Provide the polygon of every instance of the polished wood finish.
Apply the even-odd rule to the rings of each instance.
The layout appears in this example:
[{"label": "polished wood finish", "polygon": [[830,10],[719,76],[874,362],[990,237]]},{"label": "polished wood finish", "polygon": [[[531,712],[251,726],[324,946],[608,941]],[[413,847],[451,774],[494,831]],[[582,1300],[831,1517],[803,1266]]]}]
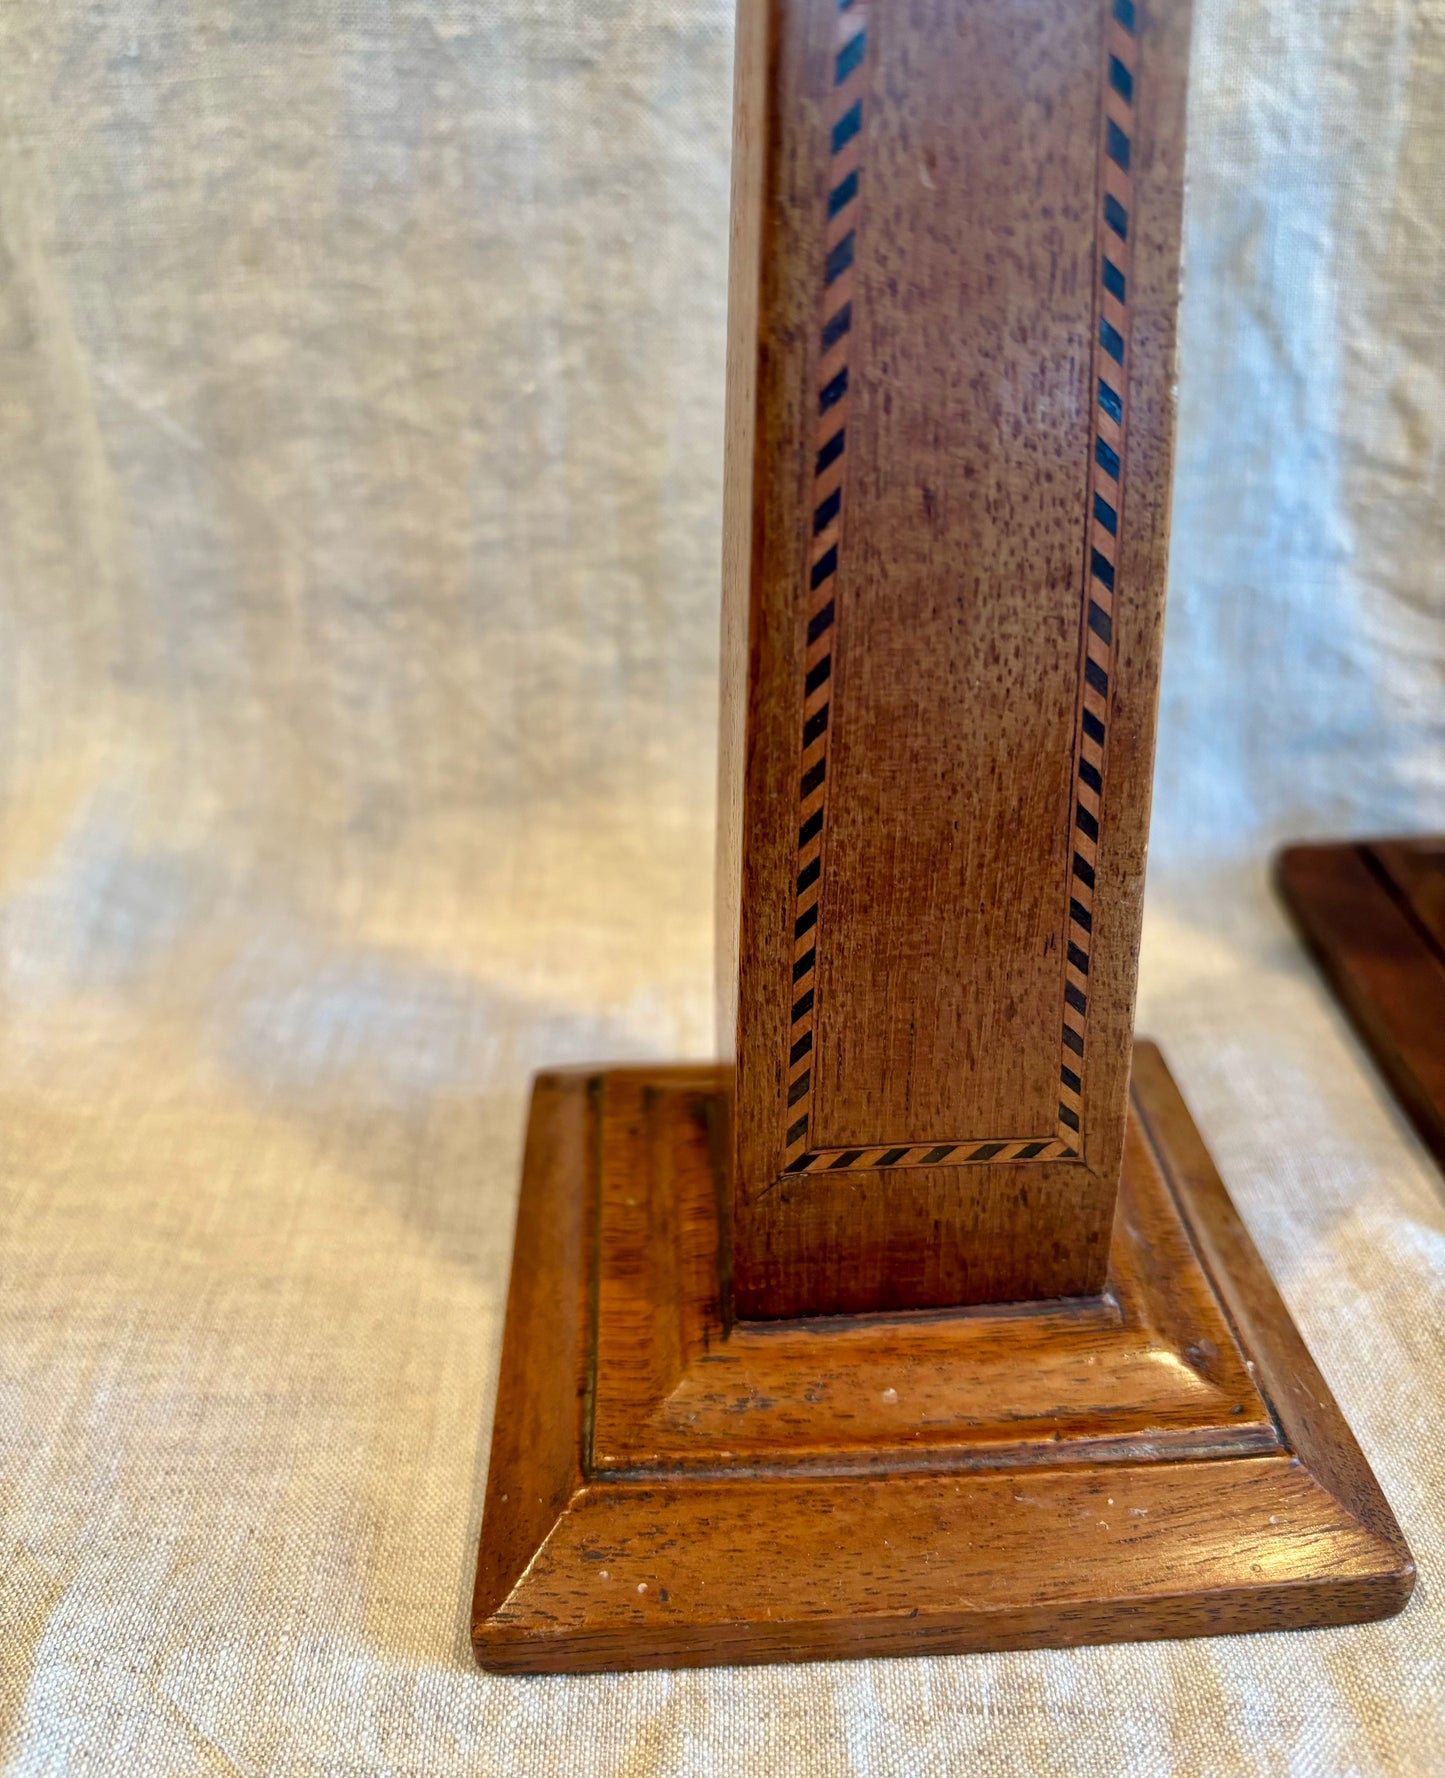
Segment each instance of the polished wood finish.
[{"label": "polished wood finish", "polygon": [[1106,1291],[1091,1300],[729,1326],[719,1283],[726,1072],[668,1067],[542,1076],[534,1096],[475,1602],[474,1637],[482,1664],[504,1672],[579,1671],[1049,1645],[1339,1623],[1388,1614],[1408,1598],[1414,1569],[1388,1508],[1239,1222],[1156,1050],[1140,1045]]},{"label": "polished wood finish", "polygon": [[915,1459],[927,1466],[1056,1463],[1080,1447],[1093,1462],[1102,1446],[1131,1451],[1166,1430],[1191,1449],[1215,1453],[1278,1448],[1276,1434],[1171,1199],[1139,1190],[1152,1164],[1141,1127],[1131,1124],[1121,1212],[1131,1238],[1114,1246],[1106,1292],[1097,1297],[970,1311],[725,1324],[721,1299],[715,1155],[709,1125],[719,1094],[716,1071],[697,1077],[617,1070],[605,1076],[596,1112],[604,1168],[618,1168],[614,1190],[604,1181],[598,1213],[597,1325],[590,1458],[593,1474],[730,1469],[783,1459],[792,1473],[847,1464],[893,1472]]},{"label": "polished wood finish", "polygon": [[1180,0],[992,0],[894,6],[743,0],[739,23],[726,498],[718,950],[721,1054],[737,1059],[730,1173],[733,1306],[743,1318],[1086,1294],[1103,1284],[1123,1142],[1165,577],[1189,6]]},{"label": "polished wood finish", "polygon": [[1445,835],[1373,840],[1361,843],[1366,858],[1384,877],[1389,888],[1407,910],[1436,956],[1445,960]]},{"label": "polished wood finish", "polygon": [[1445,836],[1294,846],[1283,851],[1277,865],[1278,885],[1299,929],[1351,1019],[1428,1147],[1445,1166]]},{"label": "polished wood finish", "polygon": [[547,1074],[533,1100],[475,1597],[473,1635],[483,1665],[516,1673],[1021,1647],[1351,1622],[1399,1610],[1414,1580],[1402,1535],[1233,1210],[1157,1051],[1131,1041],[1167,538],[1188,0],[742,0],[738,44],[726,489],[718,951],[723,1064]]}]

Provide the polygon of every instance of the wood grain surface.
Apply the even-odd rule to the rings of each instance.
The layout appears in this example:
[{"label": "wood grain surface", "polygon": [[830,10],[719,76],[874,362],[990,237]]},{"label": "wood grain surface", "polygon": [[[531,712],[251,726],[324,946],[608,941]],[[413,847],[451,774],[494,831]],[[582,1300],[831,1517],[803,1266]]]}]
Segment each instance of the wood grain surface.
[{"label": "wood grain surface", "polygon": [[1279,856],[1276,879],[1297,926],[1343,1006],[1427,1146],[1445,1167],[1445,837],[1419,837],[1290,847]]},{"label": "wood grain surface", "polygon": [[1108,1295],[1091,1301],[745,1326],[725,1323],[716,1272],[722,1159],[715,1137],[728,1086],[721,1068],[544,1076],[534,1099],[472,1627],[479,1660],[500,1672],[582,1671],[1034,1646],[1354,1622],[1399,1610],[1413,1587],[1413,1564],[1389,1509],[1240,1224],[1157,1052],[1141,1044]]},{"label": "wood grain surface", "polygon": [[1188,7],[1179,0],[987,0],[963,9],[935,0],[888,8],[744,0],[736,112],[745,138],[735,180],[725,556],[719,940],[721,1053],[736,1057],[731,1282],[739,1315],[761,1317],[1081,1294],[1101,1286],[1122,1150],[1166,555]]}]

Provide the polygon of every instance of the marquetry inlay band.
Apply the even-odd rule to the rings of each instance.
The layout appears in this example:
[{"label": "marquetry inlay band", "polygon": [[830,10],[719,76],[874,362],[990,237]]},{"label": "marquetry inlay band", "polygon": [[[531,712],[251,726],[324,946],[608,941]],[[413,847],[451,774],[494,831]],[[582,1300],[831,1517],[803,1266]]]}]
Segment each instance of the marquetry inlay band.
[{"label": "marquetry inlay band", "polygon": [[1083,1147],[1082,1104],[1095,904],[1094,896],[1114,655],[1115,591],[1122,529],[1133,189],[1131,176],[1137,72],[1136,0],[1108,0],[1099,157],[1093,400],[1072,806],[1057,1116],[1054,1130],[1034,1136],[820,1149],[809,1142],[814,1104],[818,924],[826,839],[828,754],[838,613],[834,589],[843,537],[856,227],[862,184],[868,41],[863,0],[835,0],[836,32],[825,121],[830,134],[815,419],[811,533],[803,591],[805,642],[784,1172],[789,1174],[1080,1159]]}]

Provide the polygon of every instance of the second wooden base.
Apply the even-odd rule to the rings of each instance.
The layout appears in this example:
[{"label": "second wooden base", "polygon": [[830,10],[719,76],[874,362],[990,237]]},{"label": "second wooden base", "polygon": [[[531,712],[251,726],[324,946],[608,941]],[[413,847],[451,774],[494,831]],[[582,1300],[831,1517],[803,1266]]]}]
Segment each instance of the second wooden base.
[{"label": "second wooden base", "polygon": [[1302,845],[1283,850],[1277,862],[1278,885],[1300,931],[1346,1011],[1425,1142],[1445,1168],[1445,836]]},{"label": "second wooden base", "polygon": [[960,1310],[727,1325],[717,1154],[724,1082],[720,1070],[676,1068],[546,1075],[537,1082],[529,1136],[475,1598],[473,1640],[483,1666],[513,1672],[601,1670],[1026,1647],[1346,1623],[1392,1614],[1409,1598],[1415,1570],[1388,1507],[1239,1221],[1157,1051],[1140,1044],[1109,1284],[1102,1297]]}]

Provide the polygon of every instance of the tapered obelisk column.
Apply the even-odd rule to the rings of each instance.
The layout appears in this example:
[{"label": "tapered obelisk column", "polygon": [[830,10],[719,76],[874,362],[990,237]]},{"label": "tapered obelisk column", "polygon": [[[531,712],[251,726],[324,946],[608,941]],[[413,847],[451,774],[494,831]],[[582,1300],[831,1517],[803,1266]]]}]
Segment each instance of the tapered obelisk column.
[{"label": "tapered obelisk column", "polygon": [[760,4],[742,8],[731,319],[720,907],[721,1047],[737,1058],[732,1268],[738,1313],[759,1316],[1083,1294],[1101,1286],[1122,1152],[1163,605],[1172,439],[1188,6],[1160,0],[1144,33],[1133,0]]}]

